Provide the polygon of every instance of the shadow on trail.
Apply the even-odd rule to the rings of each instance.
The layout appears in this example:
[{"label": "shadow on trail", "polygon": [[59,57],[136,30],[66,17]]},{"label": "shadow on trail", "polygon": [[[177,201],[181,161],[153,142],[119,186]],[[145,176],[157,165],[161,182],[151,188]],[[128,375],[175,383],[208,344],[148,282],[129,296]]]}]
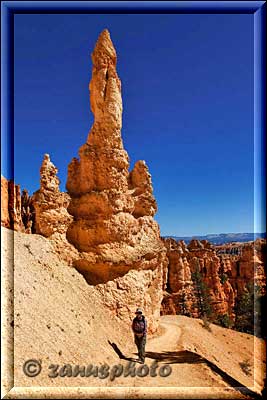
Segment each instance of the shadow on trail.
[{"label": "shadow on trail", "polygon": [[[193,364],[206,364],[210,369],[221,377],[227,384],[227,385],[232,387],[236,390],[240,392],[245,396],[250,399],[262,399],[262,396],[261,396],[247,387],[243,385],[220,368],[216,365],[205,358],[204,358],[196,353],[185,350],[180,351],[168,351],[158,352],[146,351],[146,358],[154,359],[159,362],[170,364],[180,364],[184,363]],[[125,356],[114,342],[112,344],[108,339],[108,342],[112,347],[120,359],[136,362],[136,359],[129,357]]]},{"label": "shadow on trail", "polygon": [[240,392],[244,395],[249,397],[249,399],[261,399],[261,396],[242,384],[213,363],[206,359],[196,353],[185,350],[183,351],[172,351],[154,352],[146,351],[146,357],[153,359],[159,362],[169,363],[167,364],[184,363],[195,364],[204,363],[214,372],[220,376],[227,384]]},{"label": "shadow on trail", "polygon": [[137,360],[135,359],[130,357],[126,357],[121,351],[117,345],[113,342],[110,342],[108,339],[108,342],[113,349],[119,357],[119,358],[127,361],[131,361],[135,362]]},{"label": "shadow on trail", "polygon": [[187,363],[191,364],[200,363],[206,363],[206,361],[204,358],[197,354],[189,351],[183,350],[185,351],[171,351],[155,352],[147,351],[146,353],[146,357],[152,359],[170,364],[177,363]]}]

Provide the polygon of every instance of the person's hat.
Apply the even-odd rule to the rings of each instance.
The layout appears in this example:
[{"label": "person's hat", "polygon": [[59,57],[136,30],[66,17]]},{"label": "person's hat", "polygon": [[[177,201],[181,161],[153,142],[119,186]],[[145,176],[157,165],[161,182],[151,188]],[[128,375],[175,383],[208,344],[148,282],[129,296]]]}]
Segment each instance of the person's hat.
[{"label": "person's hat", "polygon": [[137,308],[135,313],[138,314],[142,314],[142,309],[141,308]]}]

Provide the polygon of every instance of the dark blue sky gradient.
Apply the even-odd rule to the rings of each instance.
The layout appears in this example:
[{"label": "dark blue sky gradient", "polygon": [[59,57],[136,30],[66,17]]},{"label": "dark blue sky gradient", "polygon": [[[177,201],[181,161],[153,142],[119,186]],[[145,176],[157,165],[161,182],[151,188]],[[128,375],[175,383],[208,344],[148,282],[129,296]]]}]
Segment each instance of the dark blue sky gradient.
[{"label": "dark blue sky gradient", "polygon": [[39,171],[44,153],[49,153],[54,164],[58,167],[62,190],[65,190],[67,167],[72,158],[78,156],[78,149],[85,141],[93,121],[89,105],[88,85],[91,78],[91,53],[100,32],[105,28],[109,29],[118,57],[118,73],[121,79],[124,111],[122,135],[125,148],[129,154],[132,167],[137,160],[145,159],[152,175],[155,196],[158,204],[156,218],[160,225],[162,235],[191,235],[228,232],[253,232],[253,15],[80,15],[41,15],[15,15],[15,181],[32,192],[39,188]]}]

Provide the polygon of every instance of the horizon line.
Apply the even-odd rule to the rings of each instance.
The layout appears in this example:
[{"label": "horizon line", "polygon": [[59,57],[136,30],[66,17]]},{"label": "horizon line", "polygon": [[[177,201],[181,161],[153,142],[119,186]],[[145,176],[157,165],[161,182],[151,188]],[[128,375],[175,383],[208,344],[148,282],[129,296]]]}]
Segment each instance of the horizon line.
[{"label": "horizon line", "polygon": [[266,235],[266,231],[262,232],[227,232],[213,233],[201,234],[183,235],[179,234],[169,235],[171,234],[166,235],[162,235],[160,236],[167,237],[165,236],[174,237],[182,237],[187,238],[203,236],[210,236],[215,235],[213,236],[224,235],[228,235],[251,234],[262,234]]}]

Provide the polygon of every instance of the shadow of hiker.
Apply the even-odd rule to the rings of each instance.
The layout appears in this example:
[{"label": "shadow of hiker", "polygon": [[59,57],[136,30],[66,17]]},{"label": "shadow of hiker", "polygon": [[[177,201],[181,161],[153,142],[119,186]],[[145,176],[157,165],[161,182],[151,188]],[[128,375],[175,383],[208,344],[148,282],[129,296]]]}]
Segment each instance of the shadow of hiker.
[{"label": "shadow of hiker", "polygon": [[[194,364],[205,363],[216,373],[221,376],[224,381],[230,386],[237,390],[246,396],[251,396],[248,398],[259,400],[263,398],[255,392],[254,392],[249,388],[243,385],[228,374],[222,370],[217,366],[208,360],[195,353],[185,350],[182,351],[170,351],[156,352],[146,351],[146,358],[150,358],[160,362],[171,364],[180,363],[185,363]],[[114,342],[112,344],[108,339],[108,342],[114,350],[120,359],[136,362],[136,359],[125,356]]]},{"label": "shadow of hiker", "polygon": [[[156,352],[146,351],[146,358],[150,358],[156,360],[160,362],[164,362],[169,364],[180,363],[187,363],[191,364],[196,363],[206,363],[206,360],[199,355],[186,350],[184,351],[172,351]],[[120,358],[128,361],[132,361],[136,362],[137,360],[135,358],[127,357],[123,354],[119,348],[116,343],[108,341],[108,342],[119,357]]]},{"label": "shadow of hiker", "polygon": [[179,363],[190,363],[188,364],[206,363],[206,361],[204,358],[197,354],[186,350],[182,351],[171,351],[155,352],[147,351],[146,353],[146,357],[149,358],[153,359],[170,364]]},{"label": "shadow of hiker", "polygon": [[181,363],[187,363],[192,364],[205,363],[212,371],[221,376],[221,377],[227,384],[240,392],[251,399],[260,400],[262,397],[258,395],[258,394],[242,384],[213,363],[197,354],[186,350],[182,351],[172,351],[154,352],[146,351],[146,357],[157,360],[158,362],[162,362],[170,364]]},{"label": "shadow of hiker", "polygon": [[121,351],[118,347],[113,341],[113,343],[108,340],[108,342],[119,357],[119,358],[124,360],[136,362],[136,359],[130,357],[126,357]]}]

